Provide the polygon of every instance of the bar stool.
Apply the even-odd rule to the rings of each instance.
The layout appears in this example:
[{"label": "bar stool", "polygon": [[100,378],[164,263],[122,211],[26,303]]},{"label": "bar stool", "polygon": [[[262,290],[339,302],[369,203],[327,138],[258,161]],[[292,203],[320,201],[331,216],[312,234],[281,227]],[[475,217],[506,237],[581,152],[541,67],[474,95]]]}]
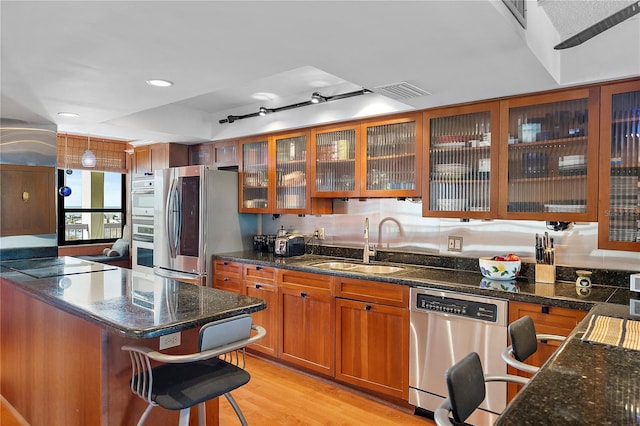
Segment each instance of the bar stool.
[{"label": "bar stool", "polygon": [[[484,376],[483,369],[479,356],[476,352],[471,352],[448,369],[445,374],[448,392],[448,396],[434,412],[434,419],[437,426],[449,426],[463,423],[480,405],[484,400],[486,396],[485,382],[504,381],[526,384],[527,379],[517,376],[510,375]],[[451,412],[454,422],[448,417]]]},{"label": "bar stool", "polygon": [[[132,365],[132,377],[130,383],[133,393],[149,403],[137,424],[142,426],[154,405],[170,410],[180,410],[179,426],[188,426],[191,407],[198,405],[199,426],[205,426],[205,402],[222,395],[226,397],[236,413],[242,425],[247,423],[239,407],[229,392],[247,383],[250,379],[250,375],[245,369],[245,347],[263,338],[267,334],[263,327],[252,324],[252,318],[248,315],[241,315],[232,318],[208,323],[201,328],[199,334],[198,353],[182,355],[167,355],[146,347],[125,345],[121,349],[129,352]],[[152,368],[151,360],[163,363]],[[255,335],[251,337],[251,330],[257,331]]]},{"label": "bar stool", "polygon": [[506,348],[501,354],[502,359],[510,366],[522,371],[530,373],[536,373],[540,368],[523,362],[537,351],[537,345],[539,340],[547,340],[564,341],[565,337],[556,335],[546,334],[537,334],[535,328],[532,318],[529,316],[525,316],[513,322],[508,327],[508,333],[512,344]]}]

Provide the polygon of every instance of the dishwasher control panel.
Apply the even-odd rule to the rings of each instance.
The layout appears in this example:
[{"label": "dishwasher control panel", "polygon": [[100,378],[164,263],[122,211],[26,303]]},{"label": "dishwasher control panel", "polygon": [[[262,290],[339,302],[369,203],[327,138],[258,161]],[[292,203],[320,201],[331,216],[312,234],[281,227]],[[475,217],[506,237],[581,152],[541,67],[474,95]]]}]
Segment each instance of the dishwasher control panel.
[{"label": "dishwasher control panel", "polygon": [[497,322],[498,308],[496,304],[438,296],[427,294],[417,293],[416,308],[420,310],[446,314],[450,314],[490,322]]}]

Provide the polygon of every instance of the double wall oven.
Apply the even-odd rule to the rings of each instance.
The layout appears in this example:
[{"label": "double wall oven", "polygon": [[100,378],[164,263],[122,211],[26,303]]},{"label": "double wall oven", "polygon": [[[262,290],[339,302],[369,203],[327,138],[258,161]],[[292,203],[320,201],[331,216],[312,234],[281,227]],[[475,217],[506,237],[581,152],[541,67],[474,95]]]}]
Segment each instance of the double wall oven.
[{"label": "double wall oven", "polygon": [[145,273],[153,274],[154,232],[154,208],[155,186],[153,176],[144,176],[133,180],[132,185],[131,203],[132,219],[132,270]]}]

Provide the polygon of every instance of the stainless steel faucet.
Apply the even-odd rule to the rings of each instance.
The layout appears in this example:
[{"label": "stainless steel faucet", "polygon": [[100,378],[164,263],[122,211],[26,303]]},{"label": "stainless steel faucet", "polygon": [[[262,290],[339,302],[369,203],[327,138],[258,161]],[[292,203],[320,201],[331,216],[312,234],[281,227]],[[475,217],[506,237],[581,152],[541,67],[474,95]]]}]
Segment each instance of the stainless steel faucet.
[{"label": "stainless steel faucet", "polygon": [[[378,226],[378,247],[383,247],[382,242],[383,224],[388,221],[394,222],[397,225],[399,234],[400,237],[404,236],[404,231],[402,227],[402,226],[398,220],[392,217],[385,217],[385,218],[381,220]],[[387,247],[389,247],[389,242],[387,242]]]},{"label": "stainless steel faucet", "polygon": [[365,218],[364,235],[364,239],[363,262],[366,263],[370,263],[370,257],[373,256],[375,260],[376,253],[376,249],[375,245],[370,245],[369,240],[369,221],[368,217]]}]

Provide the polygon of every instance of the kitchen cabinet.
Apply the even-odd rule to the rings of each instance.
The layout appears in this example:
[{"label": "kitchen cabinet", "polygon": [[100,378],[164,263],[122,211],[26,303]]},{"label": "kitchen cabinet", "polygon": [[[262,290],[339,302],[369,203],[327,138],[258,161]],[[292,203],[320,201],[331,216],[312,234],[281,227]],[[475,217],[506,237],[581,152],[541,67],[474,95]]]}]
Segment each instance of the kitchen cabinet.
[{"label": "kitchen cabinet", "polygon": [[313,197],[325,198],[374,197],[420,197],[420,177],[422,134],[422,118],[420,114],[401,114],[390,118],[346,123],[338,125],[313,128],[312,133],[311,156],[313,160],[311,173],[314,178],[311,192]]},{"label": "kitchen cabinet", "polygon": [[312,197],[343,198],[356,197],[360,195],[360,172],[361,164],[360,121],[338,125],[321,127],[312,129],[311,134],[311,154],[312,164],[311,176],[316,177],[310,181]]},{"label": "kitchen cabinet", "polygon": [[189,159],[189,165],[211,165],[213,161],[212,158],[212,143],[204,143],[206,144],[191,145],[188,147]]},{"label": "kitchen cabinet", "polygon": [[223,167],[223,168],[232,167],[238,167],[240,163],[239,143],[238,140],[228,140],[226,141],[222,141],[211,144],[212,157],[213,165],[218,168]]},{"label": "kitchen cabinet", "polygon": [[[545,306],[541,305],[509,301],[509,323],[510,323],[524,316],[529,315],[533,320],[537,334],[551,334],[563,336],[568,336],[581,320],[586,316],[587,312],[583,311],[564,308]],[[528,364],[536,366],[541,366],[553,353],[562,342],[549,340],[542,342],[539,341],[537,351],[524,361]],[[522,386],[512,383],[508,383],[508,398],[509,402],[515,396]],[[531,374],[517,370],[512,367],[508,367],[508,374],[518,375],[525,377],[531,377]]]},{"label": "kitchen cabinet", "polygon": [[168,143],[159,143],[157,144],[145,145],[134,148],[134,154],[132,162],[132,176],[138,176],[151,175],[153,170],[189,165],[189,151],[187,145]]},{"label": "kitchen cabinet", "polygon": [[383,119],[363,121],[361,125],[361,143],[363,148],[359,157],[363,163],[360,167],[360,197],[421,197],[422,133],[422,115],[418,113],[411,113]]},{"label": "kitchen cabinet", "polygon": [[333,377],[335,370],[335,309],[333,280],[331,276],[288,270],[278,270],[278,279],[281,316],[280,318],[279,355],[280,359],[316,372]]},{"label": "kitchen cabinet", "polygon": [[251,349],[273,357],[277,357],[278,341],[278,317],[279,311],[277,277],[277,269],[258,265],[245,264],[243,267],[243,281],[244,289],[243,294],[261,299],[265,301],[267,306],[266,309],[252,314],[254,324],[262,326],[267,330],[267,334],[263,339],[248,347]]},{"label": "kitchen cabinet", "polygon": [[544,220],[551,221],[595,221],[597,216],[597,201],[598,167],[599,105],[599,89],[593,87],[522,97],[516,97],[501,101],[499,201],[499,217],[510,219]]},{"label": "kitchen cabinet", "polygon": [[601,92],[600,162],[600,178],[598,223],[598,248],[640,251],[640,81],[634,81],[602,86]]},{"label": "kitchen cabinet", "polygon": [[213,264],[213,288],[227,291],[239,294],[245,294],[245,291],[243,279],[243,265],[242,263],[218,259],[214,259]]},{"label": "kitchen cabinet", "polygon": [[323,214],[332,212],[332,205],[331,200],[311,199],[307,184],[307,178],[310,174],[310,167],[307,163],[308,141],[308,131],[273,135],[242,141],[242,162],[240,170],[240,212],[284,214]]},{"label": "kitchen cabinet", "polygon": [[409,287],[340,277],[336,277],[336,364],[335,379],[383,394],[406,400],[408,399],[408,382],[409,314],[408,309]]},{"label": "kitchen cabinet", "polygon": [[0,164],[0,191],[2,195],[2,202],[0,206],[0,236],[56,234],[56,194],[55,167],[31,166]]},{"label": "kitchen cabinet", "polygon": [[[425,111],[424,116],[424,131],[426,139],[424,150],[423,182],[423,216],[448,217],[485,218],[497,217],[498,205],[498,143],[492,143],[492,129],[500,129],[500,102],[491,102]],[[497,142],[497,132],[493,138]]]}]

